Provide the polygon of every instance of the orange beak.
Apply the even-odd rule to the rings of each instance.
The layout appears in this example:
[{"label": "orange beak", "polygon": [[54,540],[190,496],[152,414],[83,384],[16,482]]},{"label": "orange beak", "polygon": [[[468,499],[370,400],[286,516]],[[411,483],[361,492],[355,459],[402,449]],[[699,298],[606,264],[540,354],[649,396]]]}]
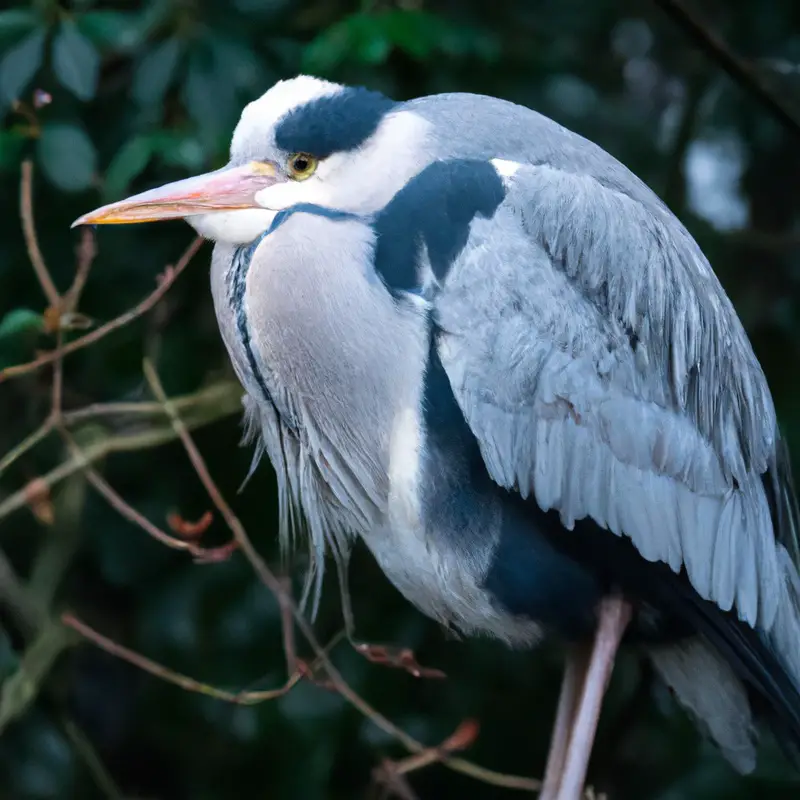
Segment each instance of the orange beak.
[{"label": "orange beak", "polygon": [[260,208],[254,197],[261,190],[277,183],[281,179],[273,163],[253,161],[241,166],[232,167],[227,166],[215,171],[171,183],[144,192],[118,202],[103,206],[80,217],[72,223],[72,227],[87,224],[128,224],[175,219],[212,212],[254,208]]}]

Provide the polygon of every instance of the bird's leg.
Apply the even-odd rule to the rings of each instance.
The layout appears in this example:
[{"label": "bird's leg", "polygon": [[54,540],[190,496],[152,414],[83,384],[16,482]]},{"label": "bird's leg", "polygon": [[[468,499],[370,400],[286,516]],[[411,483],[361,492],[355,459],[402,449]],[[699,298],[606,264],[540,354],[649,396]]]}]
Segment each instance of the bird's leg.
[{"label": "bird's leg", "polygon": [[543,784],[538,800],[557,800],[562,775],[571,733],[573,726],[579,698],[582,691],[589,661],[589,652],[585,646],[579,645],[570,649],[564,670]]},{"label": "bird's leg", "polygon": [[355,651],[374,663],[402,669],[416,677],[433,678],[441,678],[446,677],[443,671],[432,668],[424,667],[418,664],[411,648],[382,644],[373,644],[356,640],[354,635],[355,631],[354,618],[348,588],[347,562],[337,557],[336,561],[342,611],[345,627],[345,632],[349,642]]},{"label": "bird's leg", "polygon": [[598,623],[588,667],[574,722],[557,800],[580,800],[583,796],[583,789],[604,695],[612,672],[616,654],[632,613],[630,603],[619,597],[613,596],[602,599],[598,609]]}]

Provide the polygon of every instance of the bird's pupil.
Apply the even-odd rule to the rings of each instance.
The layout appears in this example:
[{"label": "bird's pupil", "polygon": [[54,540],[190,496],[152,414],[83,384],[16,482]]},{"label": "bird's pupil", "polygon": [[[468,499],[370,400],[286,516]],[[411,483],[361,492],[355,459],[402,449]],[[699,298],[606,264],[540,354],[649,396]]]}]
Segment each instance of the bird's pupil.
[{"label": "bird's pupil", "polygon": [[296,170],[301,172],[306,170],[310,164],[306,158],[301,157],[296,159],[295,158],[294,166]]}]

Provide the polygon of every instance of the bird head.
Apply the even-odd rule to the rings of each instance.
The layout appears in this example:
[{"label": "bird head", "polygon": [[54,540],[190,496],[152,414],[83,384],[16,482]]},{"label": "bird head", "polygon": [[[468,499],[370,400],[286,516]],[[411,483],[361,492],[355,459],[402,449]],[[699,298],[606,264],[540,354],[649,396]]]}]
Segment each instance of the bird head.
[{"label": "bird head", "polygon": [[429,122],[378,92],[340,85],[304,75],[278,83],[245,108],[233,134],[229,162],[220,169],[161,186],[91,211],[72,224],[125,224],[183,218],[206,238],[237,245],[248,243],[269,228],[277,212],[303,203],[354,213],[370,214],[385,206],[395,193],[432,159],[427,145]]}]

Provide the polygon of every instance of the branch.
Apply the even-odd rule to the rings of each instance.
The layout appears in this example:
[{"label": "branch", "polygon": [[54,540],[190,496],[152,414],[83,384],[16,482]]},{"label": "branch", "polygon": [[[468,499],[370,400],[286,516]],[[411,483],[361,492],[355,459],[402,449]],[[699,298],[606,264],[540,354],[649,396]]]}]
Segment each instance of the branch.
[{"label": "branch", "polygon": [[[241,410],[240,398],[242,389],[236,381],[224,380],[193,393],[174,398],[172,402],[175,408],[182,413],[205,406],[212,408],[224,407],[227,415],[237,408]],[[136,401],[130,402],[96,403],[63,413],[65,424],[72,425],[77,422],[112,416],[123,416],[128,415],[137,417],[150,416],[162,417],[166,415],[163,405],[157,402]]]},{"label": "branch", "polygon": [[125,647],[102,635],[70,613],[64,613],[61,620],[64,625],[76,631],[102,649],[110,654],[122,659],[160,679],[178,686],[184,690],[205,695],[226,702],[243,705],[250,705],[275,699],[284,695],[303,677],[302,671],[297,671],[289,676],[285,684],[277,689],[271,690],[244,692],[233,692],[217,688],[171,670],[131,649]]},{"label": "branch", "polygon": [[28,255],[37,278],[50,307],[58,309],[60,302],[60,296],[46,265],[38,243],[34,224],[32,200],[32,188],[33,166],[30,159],[26,159],[22,164],[20,191],[20,212],[23,231]]},{"label": "branch", "polygon": [[[83,458],[72,457],[45,474],[34,479],[0,503],[0,520],[14,512],[29,505],[32,500],[48,491],[65,479],[85,468],[86,464],[92,464],[113,453],[132,452],[157,447],[175,440],[178,436],[172,426],[150,427],[144,431],[121,433],[105,437],[96,443],[83,449]],[[212,406],[189,420],[188,425],[193,428],[213,422],[238,410],[240,406],[237,395],[236,404]]]},{"label": "branch", "polygon": [[91,776],[99,790],[110,800],[126,800],[124,795],[98,756],[88,738],[78,725],[70,718],[65,716],[61,718],[61,723],[65,733],[78,754],[82,757]]},{"label": "branch", "polygon": [[34,371],[63,357],[93,344],[114,331],[127,325],[151,309],[166,293],[201,247],[204,241],[201,237],[196,237],[175,265],[168,267],[160,278],[157,288],[147,297],[133,308],[93,331],[37,358],[24,364],[12,366],[0,371],[0,383]]},{"label": "branch", "polygon": [[731,50],[717,34],[707,28],[694,13],[683,4],[682,0],[653,0],[657,5],[674,20],[693,42],[724,70],[732,79],[750,93],[784,125],[796,134],[800,134],[800,122],[783,102],[771,89],[759,74]]},{"label": "branch", "polygon": [[92,485],[121,516],[139,527],[162,544],[172,549],[188,551],[198,562],[210,563],[222,560],[221,555],[229,556],[232,549],[229,545],[210,549],[202,547],[193,542],[170,535],[151,522],[122,498],[100,474],[90,466],[83,452],[75,440],[66,430],[62,429],[61,434],[76,459],[81,463],[85,476]]},{"label": "branch", "polygon": [[43,424],[21,442],[6,453],[0,461],[0,475],[5,472],[7,468],[51,433],[54,427],[52,419],[48,418]]},{"label": "branch", "polygon": [[63,297],[63,312],[74,312],[78,305],[93,263],[97,253],[95,238],[93,229],[89,227],[83,227],[81,233],[81,240],[77,249],[77,266],[73,282]]}]

